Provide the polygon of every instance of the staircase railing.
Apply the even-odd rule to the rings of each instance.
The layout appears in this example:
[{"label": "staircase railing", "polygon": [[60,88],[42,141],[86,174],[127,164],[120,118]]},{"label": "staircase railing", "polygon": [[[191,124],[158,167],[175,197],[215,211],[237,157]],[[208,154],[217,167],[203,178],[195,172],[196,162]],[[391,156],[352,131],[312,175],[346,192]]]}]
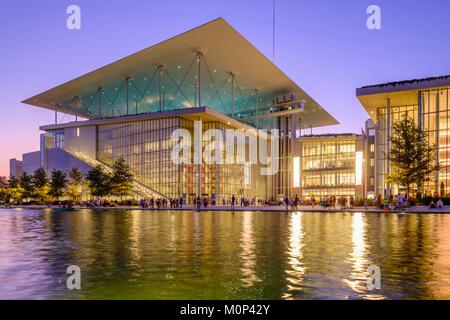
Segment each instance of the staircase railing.
[{"label": "staircase railing", "polygon": [[[152,198],[161,198],[168,199],[168,197],[149,187],[143,184],[135,178],[133,180],[133,192],[141,197],[146,198],[154,197]],[[107,164],[101,161],[92,158],[80,152],[71,151],[69,153],[81,161],[94,168],[99,165],[107,171],[105,172],[112,173],[114,169]]]}]

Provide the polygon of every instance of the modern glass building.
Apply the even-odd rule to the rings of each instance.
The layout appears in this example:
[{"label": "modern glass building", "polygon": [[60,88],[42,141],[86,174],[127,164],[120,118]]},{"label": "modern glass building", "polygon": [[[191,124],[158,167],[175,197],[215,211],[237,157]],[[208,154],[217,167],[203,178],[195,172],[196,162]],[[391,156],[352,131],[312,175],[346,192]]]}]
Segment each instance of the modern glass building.
[{"label": "modern glass building", "polygon": [[365,162],[364,157],[365,139],[365,135],[347,134],[327,134],[323,135],[308,135],[300,137],[298,141],[301,150],[297,157],[294,157],[295,171],[300,171],[300,176],[296,182],[295,189],[304,201],[313,198],[317,201],[325,197],[331,196],[348,198],[352,197],[359,198],[365,197]]},{"label": "modern glass building", "polygon": [[417,125],[424,129],[427,134],[429,144],[436,147],[436,160],[440,165],[440,170],[433,175],[430,180],[423,183],[421,192],[430,195],[436,192],[450,194],[450,132],[449,128],[450,120],[450,104],[449,100],[450,88],[450,76],[438,77],[404,81],[368,86],[357,89],[356,93],[358,98],[376,125],[375,146],[375,192],[382,195],[387,194],[394,194],[399,191],[397,187],[385,183],[385,175],[391,171],[391,166],[385,155],[389,153],[392,133],[392,124],[398,121],[405,115],[413,119]]},{"label": "modern glass building", "polygon": [[[292,145],[300,129],[338,124],[336,120],[314,100],[225,21],[220,18],[153,46],[28,99],[24,103],[55,111],[55,123],[41,127],[44,133],[41,138],[40,163],[47,170],[57,169],[66,170],[70,166],[79,166],[85,171],[99,163],[109,169],[115,160],[123,157],[131,168],[135,176],[135,191],[139,196],[184,197],[188,203],[197,195],[228,200],[231,195],[242,195],[268,199],[291,193],[293,184]],[[249,130],[267,129],[272,138],[277,128],[280,138],[279,156],[280,172],[274,176],[261,176],[259,170],[263,164],[251,164],[245,161],[238,164],[175,164],[171,159],[171,150],[179,142],[171,138],[175,129],[183,129],[200,139],[192,138],[193,145],[200,144],[203,151],[214,139],[203,134],[209,129],[217,129],[224,134],[227,129]],[[58,112],[75,116],[75,121],[57,124]]]}]

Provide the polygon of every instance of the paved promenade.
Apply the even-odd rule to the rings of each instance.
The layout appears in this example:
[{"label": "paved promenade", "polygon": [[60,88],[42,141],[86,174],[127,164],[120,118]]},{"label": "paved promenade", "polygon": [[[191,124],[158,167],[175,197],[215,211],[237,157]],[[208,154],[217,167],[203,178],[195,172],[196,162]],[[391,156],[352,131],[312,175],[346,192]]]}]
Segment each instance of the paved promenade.
[{"label": "paved promenade", "polygon": [[[243,207],[239,206],[235,206],[234,211],[239,212],[242,211],[267,212],[290,212],[294,211],[307,212],[361,212],[381,213],[385,211],[372,206],[366,209],[363,207],[356,207],[352,209],[348,208],[328,208],[324,209],[319,206],[299,206],[297,210],[286,210],[285,206],[249,206]],[[181,211],[233,211],[232,206],[209,206],[206,208],[203,207],[199,210],[193,206],[188,205],[181,208],[149,208],[143,209],[136,206],[128,206],[89,208],[87,209],[100,210],[135,210],[162,211],[166,210]],[[415,206],[409,208],[395,211],[398,213],[433,213],[450,214],[450,206],[440,209],[429,209],[428,206]],[[56,206],[34,205],[29,206],[14,206],[11,208],[16,208],[33,210],[50,209],[61,209]],[[74,211],[87,208],[85,207],[80,207],[76,206]]]}]

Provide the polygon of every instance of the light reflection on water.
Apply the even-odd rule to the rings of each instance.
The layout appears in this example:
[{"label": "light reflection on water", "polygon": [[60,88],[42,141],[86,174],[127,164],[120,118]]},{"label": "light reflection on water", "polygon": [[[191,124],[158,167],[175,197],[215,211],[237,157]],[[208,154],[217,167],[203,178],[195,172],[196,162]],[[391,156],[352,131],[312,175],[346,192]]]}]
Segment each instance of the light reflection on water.
[{"label": "light reflection on water", "polygon": [[[364,213],[304,213],[202,212],[98,211],[86,210],[62,213],[52,211],[2,210],[0,212],[0,299],[39,299],[106,299],[110,298],[141,299],[442,299],[450,299],[450,215],[412,214],[405,215]],[[82,273],[82,291],[70,291],[66,289],[66,267],[73,264],[80,266]],[[381,290],[367,291],[367,267],[377,264],[381,269]]]}]

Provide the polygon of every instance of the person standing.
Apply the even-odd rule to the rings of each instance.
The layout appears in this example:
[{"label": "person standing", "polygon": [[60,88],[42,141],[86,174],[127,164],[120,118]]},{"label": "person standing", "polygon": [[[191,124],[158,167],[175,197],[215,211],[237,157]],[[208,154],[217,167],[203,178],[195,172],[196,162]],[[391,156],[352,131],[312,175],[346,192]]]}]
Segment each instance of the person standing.
[{"label": "person standing", "polygon": [[233,211],[235,207],[235,205],[236,199],[234,195],[234,193],[231,198],[231,207]]},{"label": "person standing", "polygon": [[286,211],[288,211],[289,207],[289,198],[287,196],[284,198],[285,208],[286,206]]},{"label": "person standing", "polygon": [[200,195],[198,195],[196,201],[197,206],[197,210],[200,210],[201,208],[201,200]]}]

